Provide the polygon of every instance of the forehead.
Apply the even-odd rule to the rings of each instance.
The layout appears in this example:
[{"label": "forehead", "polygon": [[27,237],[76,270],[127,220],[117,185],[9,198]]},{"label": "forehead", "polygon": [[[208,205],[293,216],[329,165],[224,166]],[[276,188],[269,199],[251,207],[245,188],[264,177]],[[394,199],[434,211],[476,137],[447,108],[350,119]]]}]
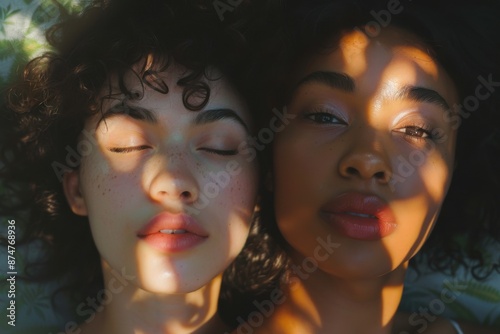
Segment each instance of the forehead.
[{"label": "forehead", "polygon": [[381,67],[390,60],[405,60],[409,61],[426,73],[435,77],[438,71],[438,64],[430,54],[430,48],[424,44],[422,40],[417,36],[407,31],[396,28],[386,28],[374,37],[370,37],[358,30],[343,33],[339,41],[338,52],[345,60],[346,65],[352,63],[354,59],[357,63],[358,72],[361,69],[368,70],[360,66],[360,62],[366,65],[374,65]]},{"label": "forehead", "polygon": [[332,48],[320,50],[304,61],[302,68],[296,76],[296,82],[309,73],[316,71],[329,71],[347,74],[356,81],[356,87],[373,92],[379,88],[388,87],[400,87],[407,84],[427,87],[437,89],[451,101],[455,101],[458,99],[454,83],[441,65],[431,55],[430,47],[425,44],[421,38],[410,32],[394,27],[388,27],[381,30],[379,34],[373,37],[367,35],[359,29],[342,32],[339,37],[335,38],[336,45]]},{"label": "forehead", "polygon": [[[247,105],[239,92],[222,74],[218,69],[211,67],[207,68],[199,77],[195,77],[187,83],[183,80],[193,74],[191,70],[177,64],[170,64],[166,67],[149,66],[146,59],[146,64],[138,63],[124,73],[114,73],[110,75],[100,94],[102,112],[95,115],[87,120],[88,126],[95,128],[100,124],[103,119],[117,115],[128,115],[134,118],[152,123],[170,123],[169,118],[174,113],[179,120],[181,115],[188,116],[181,119],[195,119],[199,113],[206,113],[209,109],[211,117],[215,117],[214,111],[220,111],[216,116],[223,120],[222,111],[230,110],[244,125],[245,129],[252,128],[253,121]],[[144,75],[149,67],[154,76],[145,79]],[[196,106],[196,109],[188,108],[188,104]]]}]

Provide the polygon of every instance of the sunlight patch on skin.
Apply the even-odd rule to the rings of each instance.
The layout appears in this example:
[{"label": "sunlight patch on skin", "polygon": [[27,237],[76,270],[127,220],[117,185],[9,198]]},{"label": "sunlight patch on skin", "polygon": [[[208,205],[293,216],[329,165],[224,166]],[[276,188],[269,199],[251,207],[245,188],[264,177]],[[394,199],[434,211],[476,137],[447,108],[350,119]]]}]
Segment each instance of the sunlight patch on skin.
[{"label": "sunlight patch on skin", "polygon": [[419,68],[430,76],[435,80],[438,80],[440,73],[437,63],[432,58],[429,54],[418,48],[407,46],[401,46],[399,47],[393,47],[397,55],[401,54],[401,55],[409,58],[413,58],[414,64],[419,67]]},{"label": "sunlight patch on skin", "polygon": [[[361,75],[367,71],[368,66],[366,58],[366,50],[370,43],[370,39],[364,34],[360,32],[357,32],[347,35],[341,39],[339,48],[344,59],[343,63],[347,65],[347,69],[351,76],[356,77],[359,75]],[[349,65],[350,63],[355,65]]]},{"label": "sunlight patch on skin", "polygon": [[[177,269],[172,262],[171,258],[165,256],[159,252],[152,251],[151,246],[143,242],[139,242],[136,247],[137,269],[136,271],[138,276],[139,285],[143,286],[152,291],[156,290],[159,291],[175,291],[179,289],[179,279],[176,275]],[[162,267],[162,271],[155,270]],[[154,276],[150,273],[157,273]]]},{"label": "sunlight patch on skin", "polygon": [[432,161],[427,160],[428,162],[421,167],[420,173],[428,176],[421,179],[424,181],[426,190],[435,202],[441,202],[446,195],[447,190],[451,180],[451,176],[450,175],[449,180],[444,188],[439,185],[443,184],[439,181],[447,178],[445,177],[453,172],[448,169],[443,158],[439,159],[433,158]]},{"label": "sunlight patch on skin", "polygon": [[[388,250],[388,254],[392,254],[392,263],[399,265],[412,258],[422,246],[429,236],[436,221],[438,212],[430,207],[439,205],[435,202],[430,203],[425,194],[422,194],[411,197],[392,201],[391,206],[393,210],[402,212],[403,210],[406,214],[401,216],[398,224],[406,225],[407,234],[398,236],[392,235],[388,236],[383,242]],[[391,249],[390,245],[396,246],[401,245],[412,245],[409,249],[410,253],[406,254],[402,254],[397,248]],[[421,216],[418,220],[427,222],[425,224],[412,226],[407,225],[410,220],[415,218],[415,213]],[[398,238],[390,243],[392,238]],[[430,215],[430,211],[435,213]]]},{"label": "sunlight patch on skin", "polygon": [[[399,81],[391,79],[384,82],[381,86],[380,92],[379,96],[381,97],[375,99],[373,103],[373,109],[379,112],[381,112],[383,108],[383,101],[388,98],[394,95],[394,91],[396,93],[401,85],[397,82]],[[370,120],[372,124],[373,122],[373,116]]]}]

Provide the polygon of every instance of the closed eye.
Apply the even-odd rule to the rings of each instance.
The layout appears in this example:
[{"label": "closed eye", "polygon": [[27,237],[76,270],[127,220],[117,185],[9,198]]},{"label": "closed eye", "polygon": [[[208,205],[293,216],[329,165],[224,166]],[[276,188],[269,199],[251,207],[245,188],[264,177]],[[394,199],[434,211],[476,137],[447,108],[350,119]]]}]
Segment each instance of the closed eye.
[{"label": "closed eye", "polygon": [[223,150],[203,147],[198,149],[199,150],[214,154],[224,156],[231,156],[239,154],[237,149],[231,150]]},{"label": "closed eye", "polygon": [[145,145],[139,145],[141,146],[123,147],[115,147],[109,148],[109,151],[116,153],[128,153],[136,151],[140,151],[145,150],[151,148],[151,146]]}]

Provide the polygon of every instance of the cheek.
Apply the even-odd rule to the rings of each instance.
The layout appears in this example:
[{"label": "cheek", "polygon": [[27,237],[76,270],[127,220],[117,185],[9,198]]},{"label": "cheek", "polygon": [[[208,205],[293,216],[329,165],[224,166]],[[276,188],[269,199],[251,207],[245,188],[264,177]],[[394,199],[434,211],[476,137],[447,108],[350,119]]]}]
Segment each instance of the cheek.
[{"label": "cheek", "polygon": [[305,214],[319,204],[326,194],[335,172],[333,164],[336,158],[335,155],[328,151],[326,146],[319,145],[308,138],[294,138],[291,136],[286,136],[277,140],[274,147],[274,154],[273,158],[274,164],[273,177],[276,214],[279,222],[287,217],[296,217],[299,215]]},{"label": "cheek", "polygon": [[[249,230],[252,215],[254,210],[257,193],[258,183],[258,176],[255,163],[251,163],[239,161],[236,168],[226,168],[226,170],[208,174],[211,178],[205,178],[201,190],[201,196],[205,196],[209,198],[209,214],[216,216],[213,220],[219,224],[219,235],[234,241],[238,240],[237,244],[243,245]],[[208,187],[209,184],[213,185],[217,185],[218,192],[214,194],[213,191],[207,192],[211,188],[216,189],[216,187]]]},{"label": "cheek", "polygon": [[391,254],[404,254],[399,250],[411,246],[406,257],[408,259],[413,256],[423,244],[428,237],[434,225],[447,192],[450,183],[452,172],[452,156],[449,158],[439,152],[435,151],[429,153],[426,157],[425,161],[418,166],[415,164],[413,173],[406,178],[395,190],[396,199],[392,201],[391,206],[397,216],[402,231],[392,237],[398,239],[393,241],[394,245],[398,245],[397,249],[392,250]]},{"label": "cheek", "polygon": [[[444,160],[441,156],[437,156],[430,155],[428,161],[420,168],[419,173],[421,177],[420,186],[422,188],[422,201],[426,206],[427,210],[422,210],[422,212],[428,212],[424,220],[427,223],[423,225],[423,230],[429,233],[432,228],[434,222],[435,222],[447,193],[450,184],[452,173],[452,162]],[[427,238],[428,234],[424,236]]]},{"label": "cheek", "polygon": [[247,216],[253,213],[253,210],[257,193],[258,183],[258,175],[256,163],[240,163],[241,171],[232,173],[230,184],[230,188],[226,195],[230,196],[233,207],[241,208],[245,215]]},{"label": "cheek", "polygon": [[89,213],[89,218],[99,216],[104,213],[111,212],[118,213],[122,209],[127,208],[127,204],[141,188],[138,176],[134,172],[124,173],[116,170],[100,155],[96,154],[82,159],[81,170],[81,188]]},{"label": "cheek", "polygon": [[429,201],[438,205],[441,205],[446,195],[450,182],[452,173],[451,166],[448,166],[445,162],[441,160],[433,161],[431,160],[429,164],[427,164],[421,169],[421,173],[423,176],[422,182],[425,187],[429,197]]},{"label": "cheek", "polygon": [[[287,137],[281,139],[277,139],[274,149],[273,164],[274,166],[273,177],[275,192],[284,196],[293,195],[297,190],[303,186],[302,181],[309,176],[307,173],[310,168],[314,163],[310,156],[306,156],[304,149],[305,144],[304,144],[298,140],[294,141]],[[280,198],[283,196],[278,196],[276,197]]]},{"label": "cheek", "polygon": [[[396,174],[395,180],[400,183],[396,187],[395,192],[398,193],[398,198],[410,198],[416,196],[426,198],[428,203],[429,207],[441,205],[446,195],[451,180],[453,165],[453,154],[446,155],[435,150],[431,152],[417,151],[418,154],[410,155],[406,161],[398,161],[395,168]],[[405,174],[400,172],[404,170]]]}]

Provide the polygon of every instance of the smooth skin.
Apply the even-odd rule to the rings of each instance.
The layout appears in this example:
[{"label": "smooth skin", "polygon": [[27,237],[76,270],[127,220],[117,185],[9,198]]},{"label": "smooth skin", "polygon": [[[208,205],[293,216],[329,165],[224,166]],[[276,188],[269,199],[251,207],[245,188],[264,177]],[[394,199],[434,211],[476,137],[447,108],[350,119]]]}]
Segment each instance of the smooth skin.
[{"label": "smooth skin", "polygon": [[[255,333],[298,333],[387,334],[392,332],[393,319],[401,298],[405,272],[410,259],[419,250],[431,231],[449,186],[453,170],[456,130],[447,120],[452,106],[459,102],[454,84],[444,70],[426,51],[426,46],[413,34],[391,27],[383,30],[379,36],[371,38],[359,31],[351,31],[343,34],[336,49],[311,56],[296,73],[294,90],[288,106],[289,112],[297,116],[276,138],[274,146],[274,183],[276,218],[281,232],[290,245],[290,255],[297,268],[308,274],[301,277],[298,273],[287,288],[287,298]],[[357,240],[339,233],[324,218],[322,206],[348,191],[377,196],[387,203],[395,218],[397,226],[393,232],[376,240]],[[317,256],[318,237],[339,245],[327,258]]]},{"label": "smooth skin", "polygon": [[[237,150],[248,135],[252,125],[247,107],[239,96],[223,78],[214,81],[206,80],[211,89],[210,101],[201,111],[187,110],[182,101],[183,88],[177,85],[177,80],[185,75],[185,69],[173,64],[161,76],[169,88],[168,94],[163,94],[145,85],[132,73],[125,77],[125,84],[133,94],[144,95],[139,99],[129,99],[125,96],[105,100],[103,108],[105,119],[99,114],[85,122],[85,130],[93,134],[96,144],[88,155],[83,157],[79,169],[64,176],[64,187],[67,198],[74,213],[88,217],[94,240],[101,257],[105,288],[116,291],[116,272],[126,272],[125,282],[119,292],[112,294],[112,300],[94,316],[88,318],[81,328],[84,333],[207,333],[222,332],[225,328],[216,313],[222,273],[240,251],[247,237],[256,197],[257,171],[256,162]],[[197,221],[209,235],[203,242],[180,252],[162,252],[138,237],[136,233],[158,213],[187,214]],[[110,78],[112,91],[119,93],[116,78]],[[227,181],[216,177],[224,172],[231,176]]]}]

